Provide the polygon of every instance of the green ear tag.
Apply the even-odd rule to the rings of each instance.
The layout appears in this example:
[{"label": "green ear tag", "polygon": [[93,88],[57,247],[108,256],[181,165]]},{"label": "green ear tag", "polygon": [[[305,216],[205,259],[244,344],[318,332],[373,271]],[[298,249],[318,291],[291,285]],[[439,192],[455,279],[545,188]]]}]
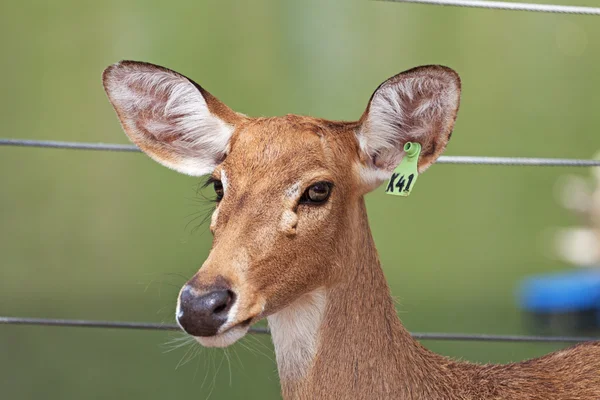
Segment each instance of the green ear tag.
[{"label": "green ear tag", "polygon": [[400,196],[408,196],[411,192],[415,184],[418,177],[418,162],[421,149],[421,144],[414,142],[407,142],[404,146],[405,154],[401,162],[394,171],[386,188],[386,193],[388,194]]}]

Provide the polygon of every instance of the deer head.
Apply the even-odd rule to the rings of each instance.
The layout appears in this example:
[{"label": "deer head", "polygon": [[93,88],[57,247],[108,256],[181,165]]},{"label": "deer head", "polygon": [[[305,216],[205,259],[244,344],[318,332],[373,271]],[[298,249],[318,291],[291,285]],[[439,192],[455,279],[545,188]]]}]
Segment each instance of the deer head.
[{"label": "deer head", "polygon": [[365,219],[363,196],[387,179],[404,156],[403,147],[408,140],[423,145],[418,168],[423,172],[440,156],[450,138],[459,105],[460,79],[453,70],[440,66],[423,66],[401,73],[383,82],[373,94],[363,115],[356,122],[340,122],[293,115],[269,118],[251,118],[230,109],[193,81],[173,71],[147,63],[124,61],[106,68],[103,77],[104,87],[128,137],[154,160],[179,172],[194,176],[209,175],[217,197],[217,205],[209,225],[214,238],[211,251],[201,268],[180,290],[176,316],[181,327],[205,346],[228,346],[245,335],[252,323],[281,311],[304,295],[317,289],[335,286],[346,275],[348,266],[340,262],[352,248],[360,247],[355,221]]}]

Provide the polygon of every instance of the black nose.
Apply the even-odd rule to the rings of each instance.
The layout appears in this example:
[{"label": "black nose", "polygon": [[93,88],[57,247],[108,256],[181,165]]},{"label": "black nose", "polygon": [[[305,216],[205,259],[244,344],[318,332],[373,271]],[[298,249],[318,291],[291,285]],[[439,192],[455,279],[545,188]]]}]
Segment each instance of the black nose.
[{"label": "black nose", "polygon": [[186,285],[181,292],[179,309],[177,315],[177,319],[181,327],[189,334],[195,336],[214,336],[222,325],[226,322],[229,311],[234,301],[234,295],[232,291],[223,289],[216,290],[206,293],[198,294],[197,290]]}]

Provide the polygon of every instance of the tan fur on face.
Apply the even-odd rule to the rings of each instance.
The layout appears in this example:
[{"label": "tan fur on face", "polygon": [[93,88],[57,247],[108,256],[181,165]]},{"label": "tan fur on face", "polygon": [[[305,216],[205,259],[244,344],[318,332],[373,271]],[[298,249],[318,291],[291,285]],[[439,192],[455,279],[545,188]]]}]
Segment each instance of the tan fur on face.
[{"label": "tan fur on face", "polygon": [[[342,136],[350,137],[354,134],[350,125],[325,123],[321,120],[292,116],[254,120],[240,126],[232,138],[230,155],[215,173],[227,170],[228,188],[218,208],[218,214],[213,227],[215,239],[210,261],[201,271],[215,269],[214,275],[229,276],[235,274],[231,267],[231,246],[247,248],[250,266],[243,280],[234,286],[241,299],[259,296],[267,300],[261,316],[270,314],[292,302],[303,293],[331,279],[334,253],[330,250],[336,247],[336,232],[343,220],[342,214],[348,198],[347,194],[357,183],[350,179],[340,159],[351,156],[346,148],[340,146]],[[299,198],[309,185],[319,181],[330,181],[335,185],[329,202],[321,206],[298,205]],[[241,319],[258,318],[240,307]],[[301,162],[291,162],[301,154]]]}]

